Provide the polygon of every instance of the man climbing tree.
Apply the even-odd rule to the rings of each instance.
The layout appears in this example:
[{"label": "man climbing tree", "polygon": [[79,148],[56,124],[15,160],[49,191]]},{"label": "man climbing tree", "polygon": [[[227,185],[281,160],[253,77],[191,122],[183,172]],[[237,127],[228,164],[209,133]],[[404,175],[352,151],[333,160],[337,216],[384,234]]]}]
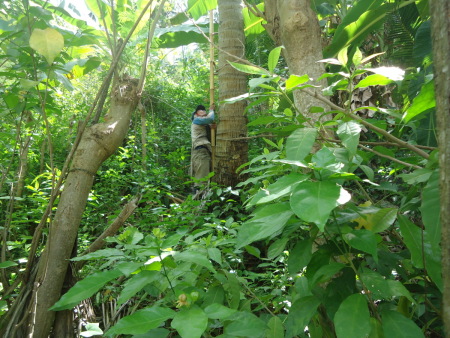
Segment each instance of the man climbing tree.
[{"label": "man climbing tree", "polygon": [[211,140],[208,136],[211,126],[214,121],[214,106],[211,106],[209,110],[209,114],[206,113],[206,108],[200,104],[192,115],[191,136],[192,140],[191,161],[191,174],[196,180],[194,190],[195,193],[204,182],[200,181],[210,174],[211,168],[211,155],[212,153]]}]

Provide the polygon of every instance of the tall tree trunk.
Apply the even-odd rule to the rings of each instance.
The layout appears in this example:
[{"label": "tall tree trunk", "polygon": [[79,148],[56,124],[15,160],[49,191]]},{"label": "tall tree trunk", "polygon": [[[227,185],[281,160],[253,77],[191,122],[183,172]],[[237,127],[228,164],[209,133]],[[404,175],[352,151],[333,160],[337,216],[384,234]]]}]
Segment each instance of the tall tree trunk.
[{"label": "tall tree trunk", "polygon": [[450,337],[450,208],[449,210],[450,201],[450,92],[450,4],[448,0],[432,0],[430,4],[432,23],[432,33],[434,60],[434,69],[435,83],[436,103],[438,123],[438,132],[440,168],[441,217],[442,237],[441,247],[442,251],[442,273],[444,289],[443,292],[443,313],[445,337]]},{"label": "tall tree trunk", "polygon": [[[219,68],[219,101],[238,96],[247,92],[247,76],[243,73],[236,70],[228,64],[228,60],[235,62],[237,60],[231,56],[233,55],[243,59],[245,51],[245,44],[244,27],[241,4],[241,0],[218,0],[219,18],[219,60],[218,64]],[[213,179],[218,183],[225,186],[235,186],[240,180],[239,174],[236,171],[238,167],[247,162],[248,156],[248,146],[246,140],[238,139],[247,136],[247,119],[244,113],[246,104],[243,100],[232,104],[225,104],[221,106],[219,112],[220,121],[217,128],[217,133],[215,155],[215,161],[213,170],[216,175]]]},{"label": "tall tree trunk", "polygon": [[[322,86],[326,86],[326,80],[317,81],[318,77],[324,73],[324,65],[316,61],[323,59],[320,28],[317,16],[311,8],[311,0],[265,0],[265,14],[267,22],[265,28],[274,41],[276,45],[284,45],[283,53],[291,74],[300,76],[306,74],[312,79],[312,84]],[[294,93],[295,105],[301,114],[310,119],[312,123],[319,121],[320,114],[310,114],[310,107],[323,107],[326,111],[330,109],[322,102],[307,94],[297,89]]]},{"label": "tall tree trunk", "polygon": [[[31,302],[24,321],[28,337],[43,338],[49,336],[54,322],[55,312],[48,310],[60,297],[72,250],[74,246],[86,202],[93,183],[94,175],[100,166],[121,144],[128,130],[132,113],[137,105],[138,97],[136,92],[137,80],[127,79],[118,84],[112,94],[110,114],[104,119],[108,122],[96,124],[86,130],[75,153],[60,199],[54,219],[49,230],[49,235],[45,249],[39,261],[38,270],[34,283]],[[25,332],[17,329],[17,335],[10,335],[7,337],[23,337]]]}]

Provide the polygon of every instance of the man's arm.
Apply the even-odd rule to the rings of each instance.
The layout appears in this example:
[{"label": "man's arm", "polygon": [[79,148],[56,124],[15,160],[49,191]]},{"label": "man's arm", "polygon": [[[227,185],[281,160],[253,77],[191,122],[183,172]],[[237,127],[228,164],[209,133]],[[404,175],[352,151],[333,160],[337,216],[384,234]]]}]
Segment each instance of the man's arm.
[{"label": "man's arm", "polygon": [[214,122],[214,112],[212,109],[207,116],[201,117],[195,117],[192,122],[194,124],[201,125],[205,125],[210,124]]}]

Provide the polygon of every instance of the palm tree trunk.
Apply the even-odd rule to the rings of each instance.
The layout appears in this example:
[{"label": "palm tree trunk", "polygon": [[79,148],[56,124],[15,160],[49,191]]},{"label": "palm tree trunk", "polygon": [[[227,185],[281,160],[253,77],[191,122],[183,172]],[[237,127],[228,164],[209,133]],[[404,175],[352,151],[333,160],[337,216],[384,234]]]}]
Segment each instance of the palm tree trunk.
[{"label": "palm tree trunk", "polygon": [[[247,75],[236,70],[228,64],[228,60],[233,61],[237,60],[231,56],[234,55],[240,58],[244,58],[245,48],[244,24],[242,15],[241,0],[218,0],[219,16],[219,60],[218,64],[219,68],[219,101],[238,96],[247,92]],[[214,180],[221,185],[228,186],[235,186],[241,179],[236,172],[239,166],[247,162],[248,156],[248,148],[247,141],[241,139],[247,135],[247,119],[244,113],[246,104],[243,100],[235,103],[222,105],[219,110],[219,117],[220,121],[217,128],[216,146],[215,153],[215,161],[213,170],[216,174]]]}]

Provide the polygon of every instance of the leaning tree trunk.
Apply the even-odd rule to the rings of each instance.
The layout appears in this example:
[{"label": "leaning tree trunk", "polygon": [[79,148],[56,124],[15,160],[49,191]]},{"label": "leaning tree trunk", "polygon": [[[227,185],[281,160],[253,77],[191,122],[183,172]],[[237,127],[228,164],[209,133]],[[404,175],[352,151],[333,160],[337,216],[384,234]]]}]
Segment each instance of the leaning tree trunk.
[{"label": "leaning tree trunk", "polygon": [[[317,16],[311,8],[311,0],[265,0],[265,15],[267,22],[265,28],[274,41],[276,45],[284,45],[283,53],[291,74],[300,76],[306,74],[312,79],[312,84],[318,85],[323,87],[327,85],[325,80],[316,81],[324,72],[323,64],[316,62],[323,59],[320,28]],[[297,89],[294,93],[294,99],[296,107],[301,114],[310,119],[312,123],[319,121],[320,114],[310,114],[310,108],[314,106],[319,107],[323,107],[326,111],[330,109],[324,103]]]},{"label": "leaning tree trunk", "polygon": [[441,244],[442,254],[442,274],[444,287],[443,294],[443,313],[445,337],[450,337],[450,211],[449,207],[450,203],[450,67],[449,63],[450,57],[450,3],[446,0],[432,0],[430,4],[432,23],[432,33],[434,60],[434,71],[435,81],[436,103],[438,123],[438,132],[440,168],[440,182],[441,214],[442,240]]},{"label": "leaning tree trunk", "polygon": [[[243,73],[238,71],[229,65],[228,60],[237,62],[233,55],[239,58],[244,58],[245,48],[244,24],[242,15],[241,0],[218,0],[219,18],[219,60],[218,64],[219,70],[219,101],[238,96],[247,92],[247,76]],[[247,141],[242,138],[247,136],[247,119],[244,113],[246,104],[243,100],[232,104],[225,104],[220,107],[220,121],[217,128],[217,132],[214,167],[213,169],[216,175],[214,179],[217,183],[227,186],[235,186],[240,180],[239,174],[235,172],[241,165],[247,162],[248,156],[248,148]]]},{"label": "leaning tree trunk", "polygon": [[121,144],[128,130],[131,116],[138,102],[138,97],[136,91],[137,81],[127,80],[120,83],[112,93],[110,114],[108,114],[105,122],[94,125],[86,130],[75,153],[71,167],[65,183],[54,219],[50,227],[48,240],[43,254],[40,260],[37,274],[34,284],[30,311],[26,320],[28,337],[44,338],[48,336],[52,328],[55,316],[55,312],[47,310],[61,297],[61,291],[71,255],[77,235],[78,229],[85,207],[88,195],[92,187],[94,176],[100,166]]}]

